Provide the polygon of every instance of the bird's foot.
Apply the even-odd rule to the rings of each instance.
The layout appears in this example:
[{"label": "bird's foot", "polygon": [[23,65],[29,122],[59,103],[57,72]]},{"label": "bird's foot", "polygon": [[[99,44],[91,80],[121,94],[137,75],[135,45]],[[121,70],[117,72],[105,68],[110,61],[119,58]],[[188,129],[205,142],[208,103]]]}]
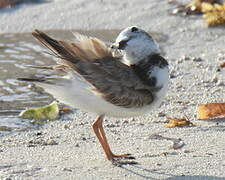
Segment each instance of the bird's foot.
[{"label": "bird's foot", "polygon": [[135,157],[134,157],[130,154],[122,154],[118,155],[112,154],[110,158],[108,159],[112,160],[111,159],[115,160],[124,159],[135,159]]},{"label": "bird's foot", "polygon": [[112,164],[119,167],[123,165],[128,165],[139,164],[135,161],[132,161],[136,158],[130,155],[132,154],[125,154],[117,155],[113,154],[109,157],[111,158],[107,158],[112,162]]}]

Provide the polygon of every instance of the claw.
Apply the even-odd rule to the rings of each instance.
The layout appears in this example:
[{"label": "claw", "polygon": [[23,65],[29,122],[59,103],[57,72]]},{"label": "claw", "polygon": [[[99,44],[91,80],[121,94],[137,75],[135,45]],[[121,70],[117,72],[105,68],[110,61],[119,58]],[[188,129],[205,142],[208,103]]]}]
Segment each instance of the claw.
[{"label": "claw", "polygon": [[114,159],[114,160],[121,159],[134,159],[136,158],[130,155],[132,154],[124,154],[118,155],[112,154],[109,158],[109,160]]}]

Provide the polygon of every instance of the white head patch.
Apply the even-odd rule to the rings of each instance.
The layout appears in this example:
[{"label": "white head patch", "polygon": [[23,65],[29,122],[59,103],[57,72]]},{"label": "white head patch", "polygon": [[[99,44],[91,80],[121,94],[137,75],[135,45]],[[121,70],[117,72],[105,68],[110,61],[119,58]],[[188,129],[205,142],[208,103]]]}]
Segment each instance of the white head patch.
[{"label": "white head patch", "polygon": [[122,49],[122,54],[123,52],[125,62],[128,64],[135,64],[139,62],[141,60],[152,54],[159,53],[159,49],[158,45],[148,33],[141,29],[135,26],[131,26],[133,27],[129,27],[123,30],[116,39],[116,40],[115,44]]}]

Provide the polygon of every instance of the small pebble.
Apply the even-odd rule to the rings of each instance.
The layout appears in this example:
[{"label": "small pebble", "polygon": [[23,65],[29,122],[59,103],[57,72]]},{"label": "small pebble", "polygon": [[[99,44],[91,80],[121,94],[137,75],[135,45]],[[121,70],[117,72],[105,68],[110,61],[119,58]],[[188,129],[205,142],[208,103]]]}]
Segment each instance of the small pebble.
[{"label": "small pebble", "polygon": [[170,79],[176,78],[177,77],[173,74],[170,74]]},{"label": "small pebble", "polygon": [[215,84],[218,86],[223,86],[224,84],[221,80],[217,80],[219,81]]},{"label": "small pebble", "polygon": [[68,168],[64,168],[61,170],[66,171],[72,172],[72,170]]},{"label": "small pebble", "polygon": [[186,56],[182,56],[181,59],[186,61],[190,60],[190,57]]},{"label": "small pebble", "polygon": [[212,82],[217,83],[218,82],[218,78],[219,77],[215,76],[212,78]]},{"label": "small pebble", "polygon": [[70,129],[70,125],[66,124],[64,125],[64,129]]},{"label": "small pebble", "polygon": [[45,145],[57,145],[58,143],[54,140],[50,139],[52,140],[48,140],[44,143],[42,144]]},{"label": "small pebble", "polygon": [[184,153],[190,153],[194,151],[188,150],[184,150]]},{"label": "small pebble", "polygon": [[159,112],[158,115],[158,117],[165,117],[167,115],[163,112]]},{"label": "small pebble", "polygon": [[8,177],[3,180],[14,180],[12,178]]},{"label": "small pebble", "polygon": [[174,151],[169,154],[171,155],[178,155],[178,153]]},{"label": "small pebble", "polygon": [[120,124],[121,121],[120,120],[116,120],[115,122],[116,124]]},{"label": "small pebble", "polygon": [[116,127],[116,125],[114,124],[107,124],[106,126],[110,128]]},{"label": "small pebble", "polygon": [[43,133],[41,132],[37,132],[36,135],[37,136],[43,135]]},{"label": "small pebble", "polygon": [[124,124],[128,124],[130,122],[128,120],[124,120],[123,123]]},{"label": "small pebble", "polygon": [[192,61],[197,62],[201,62],[202,60],[202,58],[198,57],[199,58],[194,57],[193,56]]},{"label": "small pebble", "polygon": [[183,62],[183,59],[177,59],[176,64],[179,64]]}]

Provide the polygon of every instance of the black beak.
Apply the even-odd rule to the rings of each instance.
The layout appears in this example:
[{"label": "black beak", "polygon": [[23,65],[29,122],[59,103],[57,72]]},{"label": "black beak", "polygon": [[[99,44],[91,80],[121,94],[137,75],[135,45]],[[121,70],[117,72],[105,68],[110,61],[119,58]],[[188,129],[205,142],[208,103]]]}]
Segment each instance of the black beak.
[{"label": "black beak", "polygon": [[112,49],[117,49],[124,50],[126,46],[128,41],[130,40],[128,38],[127,40],[123,40],[118,43],[116,43],[112,45],[111,46]]}]

